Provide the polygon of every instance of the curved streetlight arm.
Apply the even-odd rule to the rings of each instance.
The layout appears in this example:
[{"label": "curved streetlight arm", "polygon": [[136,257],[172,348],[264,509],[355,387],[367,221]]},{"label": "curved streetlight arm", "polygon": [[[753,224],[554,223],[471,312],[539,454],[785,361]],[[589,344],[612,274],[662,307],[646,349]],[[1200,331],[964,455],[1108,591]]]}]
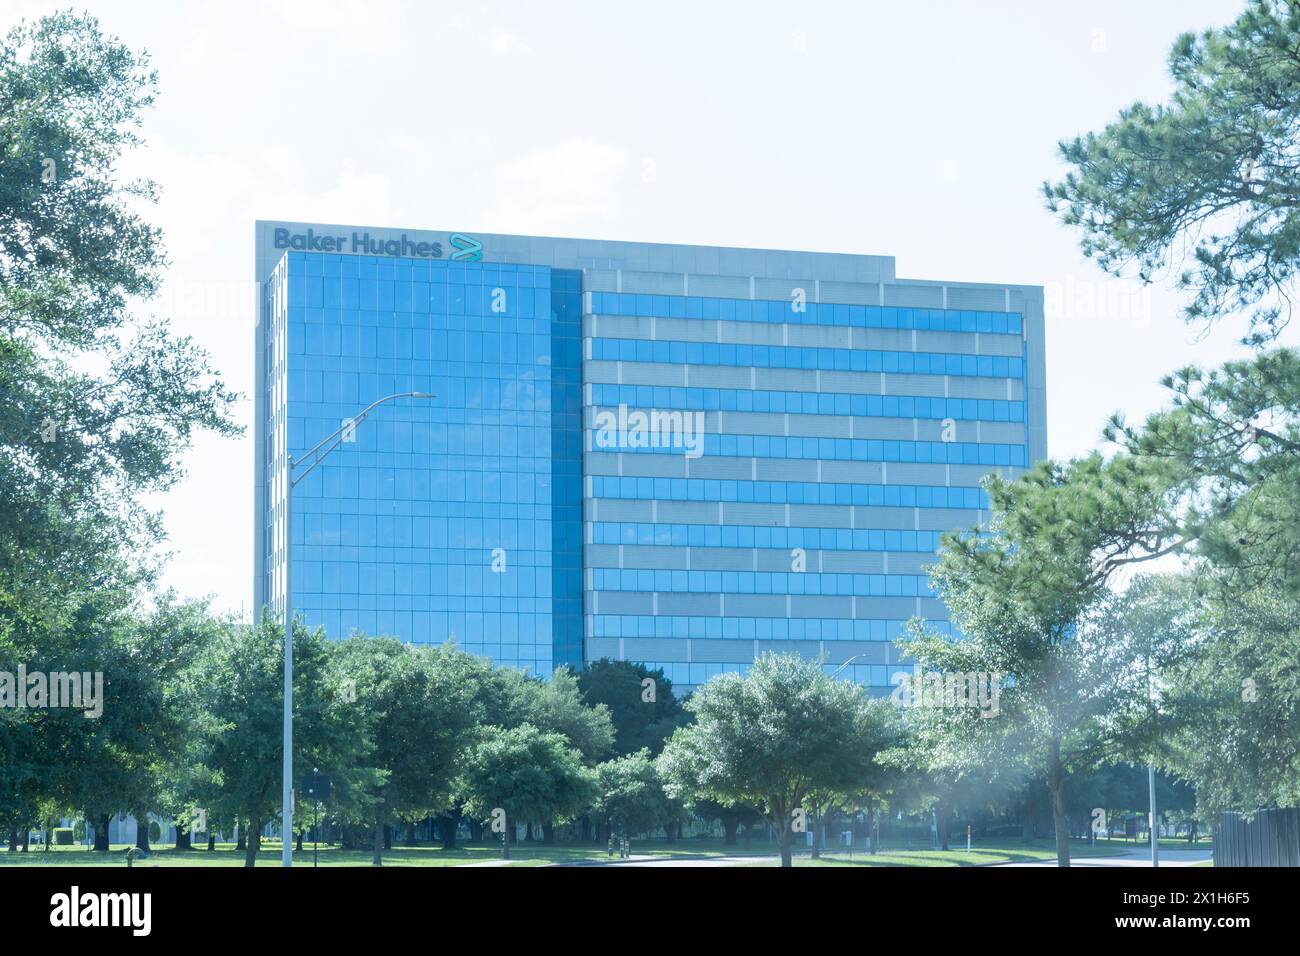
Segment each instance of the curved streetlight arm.
[{"label": "curved streetlight arm", "polygon": [[844,662],[830,675],[832,679],[838,676],[846,668],[855,661],[860,658],[866,656],[864,653],[860,653],[853,656]]},{"label": "curved streetlight arm", "polygon": [[[398,398],[435,398],[433,394],[410,391],[387,396],[371,403],[355,417],[325,438],[296,461],[286,453],[286,484],[284,498],[284,570],[283,577],[284,599],[283,644],[284,668],[282,758],[282,851],[282,867],[292,866],[294,800],[293,777],[293,646],[292,569],[292,497],[295,486],[312,472],[342,441],[343,433],[357,426],[378,406]],[[303,473],[295,477],[292,470],[310,458],[310,464]]]},{"label": "curved streetlight arm", "polygon": [[[295,486],[309,475],[318,466],[342,443],[344,434],[350,429],[355,430],[367,417],[371,411],[383,404],[399,398],[411,398],[432,399],[437,397],[433,394],[413,391],[386,396],[373,402],[351,419],[323,439],[297,459],[289,458],[289,484]],[[310,458],[310,465],[301,475],[293,476],[293,469],[307,462]]]}]

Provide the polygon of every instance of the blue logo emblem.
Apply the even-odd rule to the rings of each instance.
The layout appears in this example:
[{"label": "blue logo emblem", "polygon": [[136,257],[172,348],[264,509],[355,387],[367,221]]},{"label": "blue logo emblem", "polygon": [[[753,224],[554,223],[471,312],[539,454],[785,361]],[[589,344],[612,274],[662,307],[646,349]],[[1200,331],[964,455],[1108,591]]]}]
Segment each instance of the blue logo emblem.
[{"label": "blue logo emblem", "polygon": [[449,258],[453,261],[481,261],[483,246],[479,241],[461,234],[451,234],[448,241],[457,251],[453,252]]}]

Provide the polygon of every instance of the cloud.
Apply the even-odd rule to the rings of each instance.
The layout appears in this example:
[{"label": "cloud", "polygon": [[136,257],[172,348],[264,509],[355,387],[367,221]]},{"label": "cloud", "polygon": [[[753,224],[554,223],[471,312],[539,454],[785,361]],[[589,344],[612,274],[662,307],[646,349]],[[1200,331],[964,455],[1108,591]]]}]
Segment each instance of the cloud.
[{"label": "cloud", "polygon": [[496,198],[488,223],[496,231],[526,233],[535,231],[552,235],[573,231],[579,234],[590,234],[594,224],[604,225],[615,220],[619,212],[619,186],[629,162],[623,149],[588,139],[574,139],[552,147],[540,148],[500,163],[494,169]]},{"label": "cloud", "polygon": [[407,34],[404,25],[406,15],[402,4],[388,0],[367,0],[363,3],[344,2],[326,3],[315,0],[272,0],[268,9],[295,31],[309,30],[318,31],[345,42],[347,52],[352,55],[390,54],[406,45]]},{"label": "cloud", "polygon": [[494,54],[500,56],[525,55],[532,52],[530,47],[526,44],[514,33],[494,28],[490,33],[483,37],[484,42]]}]

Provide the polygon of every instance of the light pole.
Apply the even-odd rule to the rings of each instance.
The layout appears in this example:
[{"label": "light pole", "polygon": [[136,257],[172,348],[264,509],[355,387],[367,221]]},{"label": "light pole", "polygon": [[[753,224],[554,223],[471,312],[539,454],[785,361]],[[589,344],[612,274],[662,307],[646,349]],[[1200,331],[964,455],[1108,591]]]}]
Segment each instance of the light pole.
[{"label": "light pole", "polygon": [[[1158,825],[1156,798],[1155,769],[1153,763],[1148,763],[1149,804],[1149,828],[1151,863],[1152,868],[1159,868]],[[1152,656],[1152,643],[1153,639],[1148,632],[1146,663],[1146,679],[1149,705],[1155,703],[1151,684]]]},{"label": "light pole", "polygon": [[1150,817],[1150,838],[1151,864],[1154,869],[1159,867],[1158,829],[1155,781],[1155,770],[1153,765],[1149,765],[1148,770]]},{"label": "light pole", "polygon": [[[284,651],[282,810],[282,867],[292,867],[293,795],[293,661],[292,640],[293,618],[291,595],[292,543],[292,495],[294,488],[323,462],[340,444],[351,440],[351,435],[375,408],[390,401],[401,398],[435,399],[433,394],[414,391],[391,394],[373,402],[296,460],[286,451],[284,523],[285,532],[284,547]],[[295,477],[294,468],[307,463],[306,470]]]}]

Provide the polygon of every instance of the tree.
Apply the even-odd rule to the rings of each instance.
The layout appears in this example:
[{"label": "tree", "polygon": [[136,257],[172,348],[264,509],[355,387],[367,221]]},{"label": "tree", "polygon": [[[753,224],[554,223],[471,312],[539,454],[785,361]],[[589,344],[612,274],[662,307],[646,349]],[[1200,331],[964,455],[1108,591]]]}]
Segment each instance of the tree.
[{"label": "tree", "polygon": [[[511,728],[527,724],[544,732],[560,734],[580,753],[585,764],[592,767],[610,751],[614,737],[614,729],[608,709],[601,703],[590,707],[584,702],[577,680],[567,666],[556,669],[549,682],[510,668],[495,669],[484,693],[483,720],[485,724]],[[544,842],[554,842],[554,820],[540,820]]]},{"label": "tree", "polygon": [[644,748],[636,753],[612,759],[598,765],[596,769],[599,792],[597,811],[607,823],[622,827],[631,832],[644,832],[662,826],[667,829],[681,820],[684,811],[682,803],[668,795],[649,750]]},{"label": "tree", "polygon": [[1293,349],[1276,349],[1208,371],[1188,367],[1165,380],[1173,395],[1172,406],[1131,425],[1116,415],[1106,433],[1130,454],[1159,462],[1175,477],[1173,505],[1189,538],[1195,539],[1194,600],[1206,610],[1195,655],[1171,676],[1171,720],[1179,748],[1172,765],[1196,781],[1203,812],[1230,809],[1245,811],[1300,799],[1300,747],[1293,702],[1300,690],[1294,663],[1300,656],[1300,408],[1300,358]]},{"label": "tree", "polygon": [[1176,87],[1167,105],[1132,104],[1102,131],[1061,143],[1061,155],[1072,168],[1060,182],[1043,185],[1049,206],[1067,224],[1082,229],[1082,250],[1114,275],[1135,261],[1141,279],[1148,282],[1166,267],[1181,269],[1178,284],[1194,294],[1184,313],[1189,320],[1211,322],[1239,310],[1253,309],[1249,341],[1258,344],[1277,337],[1291,317],[1288,290],[1300,265],[1300,26],[1300,5],[1293,0],[1252,0],[1237,20],[1226,28],[1179,36],[1170,53],[1169,70]]},{"label": "tree", "polygon": [[603,704],[587,705],[582,696],[577,679],[567,667],[559,667],[549,681],[527,676],[516,670],[505,668],[495,671],[505,690],[503,701],[505,712],[499,715],[489,715],[488,720],[509,727],[527,723],[545,732],[562,734],[571,746],[578,750],[587,764],[593,764],[610,752],[614,737],[614,730],[609,711]]},{"label": "tree", "polygon": [[725,804],[743,803],[760,808],[779,837],[782,867],[792,866],[793,825],[806,813],[805,801],[812,791],[849,790],[869,776],[873,762],[878,708],[889,705],[868,700],[860,686],[833,681],[818,664],[803,661],[800,657],[768,654],[756,661],[747,675],[725,674],[713,678],[693,694],[685,705],[696,721],[676,731],[657,761],[669,795],[677,799],[706,798]]},{"label": "tree", "polygon": [[[560,734],[543,732],[526,723],[510,729],[487,727],[480,742],[471,748],[462,780],[466,810],[481,820],[492,820],[510,828],[521,823],[562,822],[581,813],[591,805],[596,795],[595,773],[584,765],[580,753]],[[509,840],[503,831],[502,858],[508,858]]]},{"label": "tree", "polygon": [[1264,587],[1228,594],[1215,582],[1202,590],[1207,620],[1199,640],[1198,652],[1170,675],[1171,751],[1166,764],[1196,784],[1198,811],[1203,818],[1225,810],[1251,813],[1262,807],[1300,805],[1300,684],[1300,602],[1291,595]]},{"label": "tree", "polygon": [[[1155,721],[1145,686],[1133,674],[1144,650],[1102,628],[1107,587],[1119,568],[1181,550],[1187,542],[1177,521],[1169,515],[1170,477],[1160,464],[1121,455],[1107,462],[1095,455],[1067,463],[1041,462],[1012,482],[993,476],[986,480],[993,516],[986,528],[946,534],[929,578],[947,606],[962,640],[927,632],[917,620],[899,645],[920,664],[923,673],[912,680],[904,702],[920,707],[914,724],[937,767],[958,768],[994,761],[1043,778],[1052,797],[1058,865],[1069,866],[1067,783],[1070,772],[1092,768],[1121,747],[1134,748]],[[970,692],[984,687],[985,705],[971,706]]]},{"label": "tree", "polygon": [[603,658],[587,663],[576,679],[585,704],[594,707],[602,705],[608,709],[614,728],[613,751],[622,757],[647,748],[653,756],[660,752],[666,739],[685,719],[685,713],[662,669],[651,670],[642,664]]},{"label": "tree", "polygon": [[[189,759],[197,774],[197,800],[213,819],[237,820],[245,840],[245,866],[253,866],[260,846],[260,831],[280,811],[283,726],[283,627],[268,616],[257,625],[226,627],[199,658],[187,677],[185,693],[194,725]],[[340,784],[340,792],[363,792],[372,780],[347,780],[354,768],[364,768],[371,744],[355,722],[355,714],[346,710],[338,676],[328,667],[329,645],[322,630],[310,631],[297,620],[294,627],[294,781],[317,767]]]},{"label": "tree", "polygon": [[366,801],[374,828],[373,864],[382,865],[385,829],[400,818],[418,818],[445,807],[451,800],[450,789],[457,772],[457,759],[474,716],[472,705],[473,687],[457,680],[455,668],[446,666],[451,656],[463,653],[450,648],[416,648],[392,638],[374,638],[356,635],[330,648],[339,678],[354,682],[355,695],[348,693],[346,703],[356,705],[357,714],[352,727],[369,741],[365,760],[375,771]]},{"label": "tree", "polygon": [[146,546],[161,541],[161,526],[141,503],[144,495],[164,489],[178,476],[177,462],[196,428],[232,435],[240,430],[228,416],[233,398],[191,340],[173,338],[163,320],[136,321],[128,311],[127,300],[155,293],[165,261],[160,234],[133,210],[156,196],[152,183],[118,181],[114,167],[120,156],[140,142],[136,130],[157,89],[147,58],[100,33],[96,20],[63,12],[14,28],[0,45],[0,298],[0,640],[15,621],[67,620],[69,599],[89,588],[129,591],[150,572]]},{"label": "tree", "polygon": [[125,616],[155,569],[148,547],[162,540],[161,525],[143,504],[145,495],[167,488],[178,476],[178,461],[197,428],[230,435],[240,431],[229,416],[233,398],[191,341],[172,337],[164,320],[135,320],[127,301],[155,294],[165,262],[159,233],[134,210],[155,195],[151,183],[121,183],[114,168],[120,156],[140,142],[135,131],[156,90],[147,59],[101,33],[95,19],[62,12],[13,29],[0,42],[0,662],[63,662],[67,669],[105,672],[108,691],[118,703],[97,722],[68,711],[0,715],[0,750],[35,745],[37,757],[21,760],[0,793],[0,815],[18,808],[26,815],[36,793],[95,803],[97,845],[107,850],[107,815],[146,799],[154,766],[146,724],[150,715],[167,717],[161,681],[148,688],[148,652],[133,654],[134,633]]}]

